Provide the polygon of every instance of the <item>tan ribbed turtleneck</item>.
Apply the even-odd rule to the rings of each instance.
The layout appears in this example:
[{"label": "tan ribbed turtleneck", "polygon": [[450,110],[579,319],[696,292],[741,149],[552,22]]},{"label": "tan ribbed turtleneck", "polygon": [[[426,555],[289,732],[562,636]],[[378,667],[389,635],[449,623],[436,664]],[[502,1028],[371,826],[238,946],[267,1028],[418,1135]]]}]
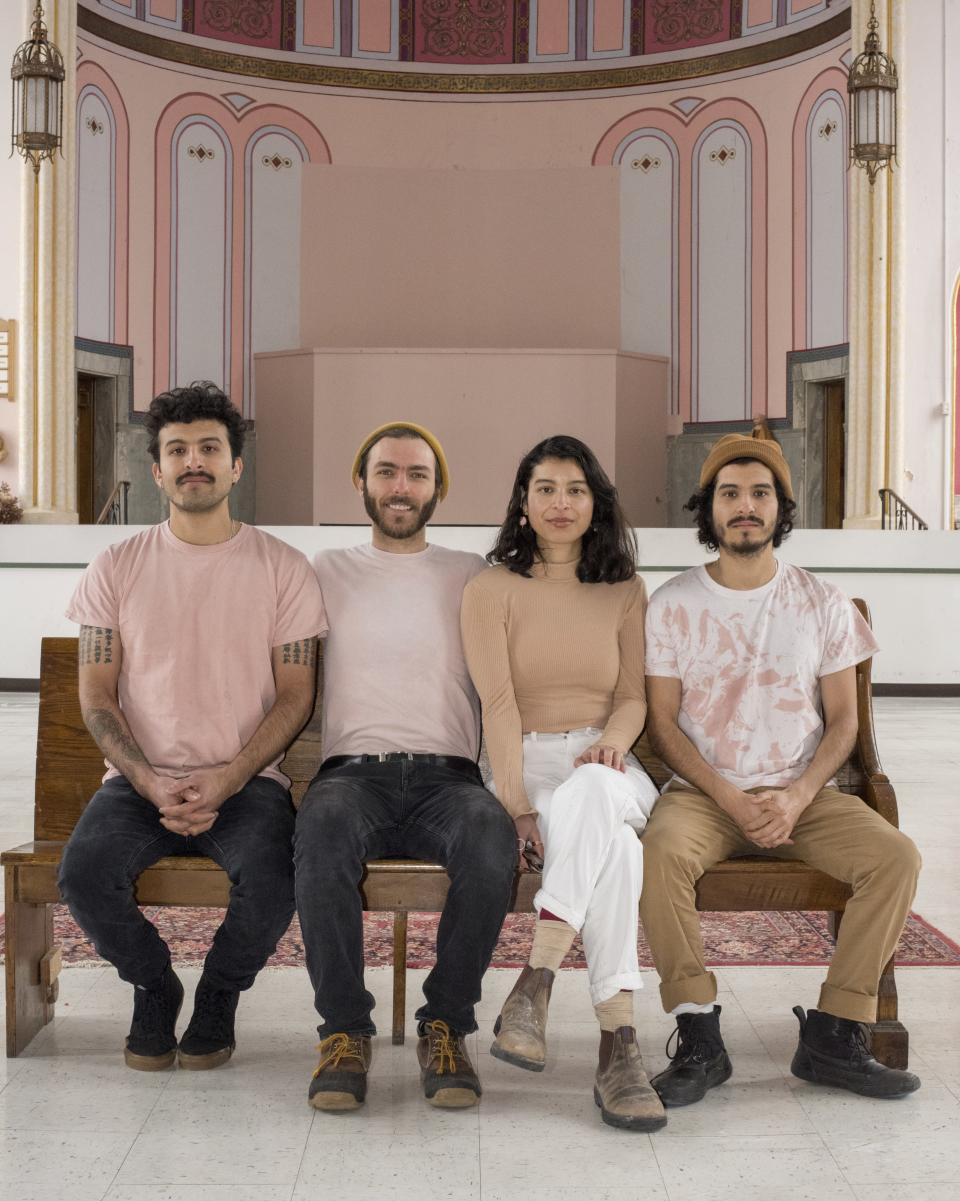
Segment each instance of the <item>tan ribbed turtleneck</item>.
[{"label": "tan ribbed turtleneck", "polygon": [[461,623],[466,660],[481,700],[486,743],[499,798],[512,817],[533,811],[523,786],[521,734],[532,732],[559,732],[591,726],[604,730],[600,742],[626,753],[643,729],[646,713],[643,634],[647,592],[640,577],[616,584],[584,584],[577,580],[575,563],[538,565],[529,579],[497,565],[481,573],[468,584],[463,597]]}]

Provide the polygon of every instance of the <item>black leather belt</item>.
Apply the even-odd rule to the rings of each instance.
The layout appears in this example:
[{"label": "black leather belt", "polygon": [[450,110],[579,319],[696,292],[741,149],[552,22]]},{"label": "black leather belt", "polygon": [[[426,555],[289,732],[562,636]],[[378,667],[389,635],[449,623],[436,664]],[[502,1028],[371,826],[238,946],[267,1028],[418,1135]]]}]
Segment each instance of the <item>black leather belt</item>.
[{"label": "black leather belt", "polygon": [[474,761],[465,757],[440,754],[400,752],[383,752],[375,754],[343,755],[329,757],[321,763],[319,771],[322,772],[346,766],[385,763],[397,763],[405,761],[424,763],[437,767],[446,768],[473,775],[478,774],[479,769]]}]

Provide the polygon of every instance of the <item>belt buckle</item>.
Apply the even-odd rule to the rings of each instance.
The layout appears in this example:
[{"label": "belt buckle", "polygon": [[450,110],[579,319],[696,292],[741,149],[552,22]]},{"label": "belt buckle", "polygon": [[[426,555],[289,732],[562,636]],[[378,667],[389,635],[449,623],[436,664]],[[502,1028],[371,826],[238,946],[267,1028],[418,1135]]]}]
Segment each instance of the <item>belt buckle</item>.
[{"label": "belt buckle", "polygon": [[411,762],[414,758],[414,754],[410,752],[380,752],[377,756],[379,763],[389,762],[393,760],[399,761],[405,759]]}]

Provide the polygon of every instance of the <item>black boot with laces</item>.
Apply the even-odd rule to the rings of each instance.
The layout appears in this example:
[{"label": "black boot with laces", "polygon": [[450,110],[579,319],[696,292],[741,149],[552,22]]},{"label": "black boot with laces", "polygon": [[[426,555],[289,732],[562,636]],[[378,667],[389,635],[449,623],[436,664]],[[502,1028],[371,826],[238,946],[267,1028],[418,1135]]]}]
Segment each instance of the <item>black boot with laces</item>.
[{"label": "black boot with laces", "polygon": [[139,1071],[160,1071],[171,1067],[176,1059],[177,1045],[175,1029],[184,994],[182,985],[169,963],[160,979],[151,986],[135,986],[133,1015],[129,1034],[126,1041],[124,1056],[127,1066]]},{"label": "black boot with laces", "polygon": [[[665,1107],[678,1107],[700,1101],[708,1090],[726,1081],[732,1073],[732,1066],[721,1036],[719,1026],[720,1006],[715,1006],[711,1013],[690,1013],[677,1015],[677,1026],[667,1043],[666,1051],[672,1065],[650,1081]],[[670,1045],[675,1037],[677,1042],[675,1051],[671,1054]]]},{"label": "black boot with laces", "polygon": [[909,1094],[920,1087],[920,1079],[912,1073],[888,1067],[875,1059],[871,1053],[867,1028],[861,1023],[812,1009],[805,1014],[801,1007],[796,1006],[792,1009],[800,1024],[800,1039],[790,1067],[794,1075],[809,1082],[836,1086],[864,1096],[892,1099]]},{"label": "black boot with laces", "polygon": [[211,984],[206,976],[202,975],[196,989],[193,1014],[187,1029],[180,1041],[178,1057],[180,1067],[189,1070],[205,1070],[217,1067],[229,1059],[235,1046],[234,1019],[239,997],[238,990],[217,988]]}]

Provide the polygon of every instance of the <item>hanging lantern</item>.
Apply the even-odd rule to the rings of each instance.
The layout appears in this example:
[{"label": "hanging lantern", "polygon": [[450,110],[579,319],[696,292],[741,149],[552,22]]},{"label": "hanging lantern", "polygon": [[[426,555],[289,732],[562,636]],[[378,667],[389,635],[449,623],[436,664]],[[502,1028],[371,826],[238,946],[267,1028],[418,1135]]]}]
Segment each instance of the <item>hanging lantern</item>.
[{"label": "hanging lantern", "polygon": [[13,91],[12,118],[12,147],[32,163],[34,172],[38,174],[42,160],[51,157],[62,145],[62,113],[65,72],[61,52],[48,40],[41,3],[37,0],[30,39],[19,46],[14,56],[11,72]]},{"label": "hanging lantern", "polygon": [[871,10],[864,50],[851,64],[848,77],[848,91],[850,95],[851,162],[865,169],[872,188],[879,170],[891,165],[896,155],[896,94],[898,87],[898,74],[895,62],[881,50],[874,0],[871,0]]}]

